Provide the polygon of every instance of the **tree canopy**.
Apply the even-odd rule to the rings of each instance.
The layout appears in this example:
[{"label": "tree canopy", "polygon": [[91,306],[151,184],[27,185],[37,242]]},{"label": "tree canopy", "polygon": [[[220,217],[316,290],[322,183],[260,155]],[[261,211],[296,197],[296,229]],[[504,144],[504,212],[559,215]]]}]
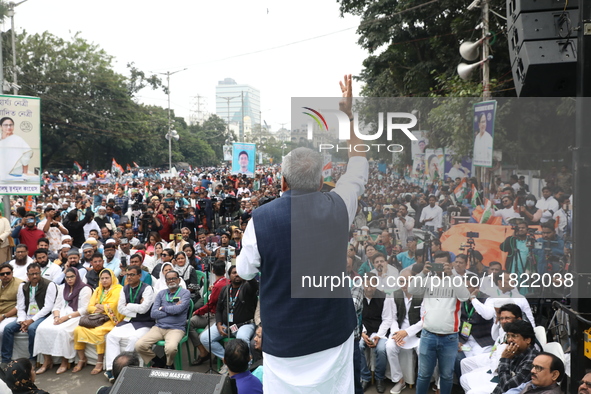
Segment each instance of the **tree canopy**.
[{"label": "tree canopy", "polygon": [[[168,142],[165,138],[168,128],[168,109],[138,103],[134,96],[142,89],[147,88],[166,90],[157,76],[145,74],[132,63],[127,65],[129,75],[125,76],[115,72],[112,65],[113,58],[97,45],[87,41],[77,33],[67,41],[48,32],[32,35],[24,32],[17,35],[16,43],[18,72],[19,94],[40,97],[42,101],[41,119],[43,168],[58,168],[71,167],[74,160],[94,168],[109,168],[112,157],[122,164],[136,162],[142,165],[159,166],[168,162]],[[183,161],[193,165],[216,165],[222,158],[220,139],[225,140],[225,123],[217,117],[212,117],[201,126],[188,126],[182,118],[175,117],[172,112],[172,127],[179,133],[180,141],[172,141],[173,162]],[[10,64],[11,57],[10,32],[3,37],[3,48],[5,64]],[[219,131],[218,139],[204,138],[204,131]]]}]

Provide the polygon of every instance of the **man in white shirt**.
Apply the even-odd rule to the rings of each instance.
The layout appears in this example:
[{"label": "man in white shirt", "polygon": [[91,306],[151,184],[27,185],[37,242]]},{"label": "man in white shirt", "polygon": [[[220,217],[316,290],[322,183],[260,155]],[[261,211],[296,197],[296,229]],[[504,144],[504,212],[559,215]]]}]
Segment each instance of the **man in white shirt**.
[{"label": "man in white shirt", "polygon": [[503,209],[498,210],[494,212],[494,216],[498,217],[498,216],[502,217],[504,222],[507,223],[509,219],[515,218],[519,218],[521,217],[519,213],[515,211],[513,204],[514,200],[510,195],[503,196],[501,201],[503,206]]},{"label": "man in white shirt", "polygon": [[400,241],[400,245],[405,246],[406,242],[408,236],[413,235],[413,230],[415,223],[414,219],[408,215],[408,210],[407,205],[401,204],[398,210],[397,215],[394,220],[394,224],[398,232],[398,236]]},{"label": "man in white shirt", "polygon": [[542,190],[542,198],[538,200],[536,204],[536,208],[542,210],[542,216],[539,223],[544,223],[551,219],[552,219],[553,215],[560,209],[558,202],[552,195],[552,193],[549,187],[544,187]]},{"label": "man in white shirt", "polygon": [[41,277],[53,282],[57,285],[59,285],[63,282],[64,278],[64,274],[62,271],[61,267],[56,264],[49,262],[48,253],[48,249],[37,249],[34,253],[35,262],[41,266]]},{"label": "man in white shirt", "polygon": [[32,258],[28,256],[28,248],[26,244],[18,244],[15,249],[15,258],[8,263],[13,267],[13,276],[24,281],[28,280],[27,273],[27,267],[33,262]]},{"label": "man in white shirt", "polygon": [[2,341],[2,362],[7,363],[12,359],[12,355],[14,343],[14,337],[17,332],[21,332],[28,333],[29,339],[29,358],[33,358],[34,344],[36,329],[52,311],[55,301],[57,293],[57,287],[54,283],[42,278],[40,265],[36,263],[32,263],[27,268],[28,282],[20,283],[17,295],[17,321],[9,324],[5,327],[4,334]]},{"label": "man in white shirt", "polygon": [[442,217],[443,213],[442,208],[436,205],[437,201],[437,197],[434,195],[430,195],[428,201],[429,205],[423,208],[421,214],[420,221],[421,225],[425,225],[434,228],[434,231],[437,231],[437,229],[442,228]]},{"label": "man in white shirt", "polygon": [[62,241],[62,235],[67,235],[68,231],[59,220],[54,219],[56,210],[51,206],[44,209],[45,218],[38,223],[37,228],[45,232],[46,237],[49,239],[49,250],[53,253],[57,253],[61,245]]},{"label": "man in white shirt", "polygon": [[383,254],[378,252],[373,256],[373,260],[372,262],[375,268],[375,269],[370,272],[374,273],[378,279],[378,284],[377,289],[389,295],[398,289],[396,282],[396,280],[399,274],[398,270],[394,267],[388,264],[386,260],[386,256]]},{"label": "man in white shirt", "polygon": [[386,350],[390,367],[392,381],[396,383],[389,393],[393,394],[399,394],[406,387],[399,359],[400,349],[415,349],[418,355],[419,337],[416,335],[422,330],[424,310],[422,301],[422,297],[414,296],[408,292],[408,281],[412,274],[411,269],[404,269],[400,274],[399,284],[401,289],[394,293],[394,306],[392,324],[390,328],[390,333],[391,337],[386,341]]}]

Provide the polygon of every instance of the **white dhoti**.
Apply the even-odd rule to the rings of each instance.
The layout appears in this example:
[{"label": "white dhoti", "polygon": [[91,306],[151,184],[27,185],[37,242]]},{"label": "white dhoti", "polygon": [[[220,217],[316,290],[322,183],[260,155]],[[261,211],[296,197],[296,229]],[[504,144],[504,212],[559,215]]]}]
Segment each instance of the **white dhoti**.
[{"label": "white dhoti", "polygon": [[124,351],[134,351],[136,341],[150,331],[150,327],[143,327],[136,330],[130,322],[122,326],[116,327],[107,334],[106,339],[105,362],[105,369],[108,371],[112,370],[113,362],[116,357],[121,353],[121,343],[124,338],[128,341],[125,347]]},{"label": "white dhoti", "polygon": [[304,356],[288,358],[277,357],[264,353],[264,375],[263,386],[264,392],[288,394],[307,394],[354,393],[353,353],[354,339],[352,335],[341,345],[319,352]]}]

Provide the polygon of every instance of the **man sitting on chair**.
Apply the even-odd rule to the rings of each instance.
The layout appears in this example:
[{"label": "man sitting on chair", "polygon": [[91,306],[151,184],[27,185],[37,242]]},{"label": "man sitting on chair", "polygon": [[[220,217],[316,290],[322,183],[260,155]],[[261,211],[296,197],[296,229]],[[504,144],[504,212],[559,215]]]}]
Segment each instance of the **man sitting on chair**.
[{"label": "man sitting on chair", "polygon": [[105,374],[109,380],[114,379],[112,371],[114,358],[120,353],[120,341],[126,337],[128,341],[125,351],[129,352],[134,350],[136,342],[147,333],[154,324],[154,320],[150,315],[150,310],[154,302],[154,293],[152,287],[140,281],[142,271],[139,266],[127,266],[127,284],[122,288],[118,303],[118,310],[120,314],[126,316],[106,337],[106,370]]},{"label": "man sitting on chair", "polygon": [[[190,305],[190,292],[180,287],[180,278],[177,272],[173,270],[168,272],[165,277],[168,288],[159,292],[156,296],[151,311],[151,317],[156,320],[156,325],[151,328],[150,331],[136,342],[135,348],[146,364],[152,362],[153,366],[174,369],[174,361],[179,343],[185,334],[187,322],[187,315]],[[163,339],[166,342],[164,348],[166,356],[166,361],[156,356],[152,349],[152,345]]]}]

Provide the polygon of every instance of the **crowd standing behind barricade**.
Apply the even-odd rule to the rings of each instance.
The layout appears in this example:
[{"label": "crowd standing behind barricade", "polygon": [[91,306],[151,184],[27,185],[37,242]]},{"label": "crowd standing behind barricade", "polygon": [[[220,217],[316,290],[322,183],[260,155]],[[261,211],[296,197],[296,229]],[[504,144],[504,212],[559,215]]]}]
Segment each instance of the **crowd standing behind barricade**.
[{"label": "crowd standing behind barricade", "polygon": [[[44,172],[42,194],[36,197],[12,196],[11,217],[0,221],[0,248],[0,335],[3,363],[10,361],[11,340],[19,329],[29,335],[29,358],[40,355],[38,374],[53,369],[52,356],[63,358],[57,374],[66,373],[77,352],[78,358],[72,372],[77,373],[86,367],[85,344],[97,345],[98,361],[91,374],[103,373],[113,382],[113,361],[121,351],[138,351],[145,364],[172,370],[179,340],[185,335],[189,310],[193,312],[190,329],[204,328],[207,336],[189,335],[200,356],[191,365],[201,365],[213,356],[225,357],[219,340],[230,335],[249,343],[257,335],[251,348],[259,379],[263,377],[261,345],[264,330],[257,304],[258,278],[245,282],[232,267],[242,248],[242,237],[253,210],[280,197],[281,167],[258,167],[254,178],[230,174],[226,168],[204,168],[182,171],[170,179],[155,169],[135,169],[122,175],[108,172]],[[373,383],[365,351],[377,351],[374,379],[379,394],[392,384],[390,393],[399,394],[406,385],[398,357],[405,348],[419,353],[418,390],[423,394],[432,378],[443,394],[450,393],[454,373],[467,392],[505,392],[528,382],[539,369],[531,362],[541,350],[526,325],[504,325],[522,319],[536,326],[523,289],[509,284],[509,273],[564,273],[568,271],[572,209],[572,179],[566,169],[550,171],[541,196],[532,195],[522,179],[516,176],[505,182],[497,177],[486,194],[475,179],[448,179],[420,186],[388,166],[370,166],[369,179],[350,230],[347,258],[347,277],[362,279],[352,286],[359,319],[362,323],[356,332],[362,354],[355,367],[362,372],[355,391],[362,392]],[[470,217],[475,207],[491,201],[493,216],[514,227],[499,248],[508,253],[506,261],[489,261],[472,245],[445,251],[439,239],[450,227],[451,216]],[[426,293],[407,282],[412,277],[477,277],[476,283],[470,281],[441,290],[451,302],[439,307],[440,321],[423,319],[433,306]],[[459,337],[458,348],[434,351],[442,336]],[[151,345],[162,338],[166,342],[164,358],[152,352]],[[43,336],[55,332],[53,325],[63,325],[58,341],[51,343]],[[337,165],[332,172],[336,182],[347,168]],[[477,385],[484,375],[489,374],[488,385]],[[118,346],[122,338],[130,338],[125,348]],[[53,324],[38,324],[53,319]],[[335,184],[325,183],[328,190]]]}]

